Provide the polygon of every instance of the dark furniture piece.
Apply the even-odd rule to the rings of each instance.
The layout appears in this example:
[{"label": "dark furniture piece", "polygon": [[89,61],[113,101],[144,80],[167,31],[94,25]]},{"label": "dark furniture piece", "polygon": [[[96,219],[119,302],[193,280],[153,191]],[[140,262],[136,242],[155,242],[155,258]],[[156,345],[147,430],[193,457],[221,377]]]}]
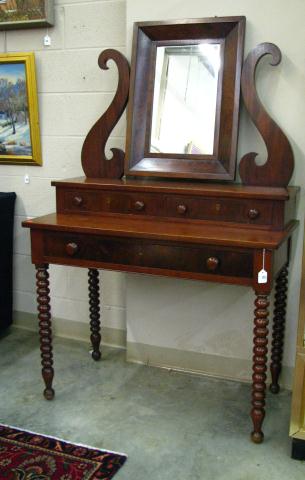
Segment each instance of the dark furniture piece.
[{"label": "dark furniture piece", "polygon": [[0,237],[0,331],[2,331],[12,324],[12,307],[13,293],[12,295],[13,285],[12,277],[13,237],[14,209],[16,194],[14,193],[0,193],[0,220],[2,229]]},{"label": "dark furniture piece", "polygon": [[[109,58],[116,62],[119,72],[118,88],[112,104],[91,129],[83,145],[82,164],[87,177],[55,182],[57,201],[57,213],[24,222],[24,226],[31,229],[32,260],[37,270],[37,290],[42,359],[42,373],[46,387],[43,393],[48,400],[53,398],[53,362],[48,267],[51,263],[89,268],[90,326],[94,360],[100,359],[100,329],[98,268],[251,286],[255,293],[252,402],[251,416],[253,423],[252,440],[257,443],[263,442],[262,424],[265,414],[269,295],[275,282],[277,294],[276,298],[271,355],[272,393],[278,393],[282,357],[285,311],[279,308],[280,296],[286,293],[291,235],[297,225],[294,216],[297,188],[287,186],[293,171],[293,154],[287,138],[265,111],[257,96],[254,77],[257,64],[264,55],[271,54],[273,66],[280,62],[280,50],[272,44],[261,44],[251,52],[242,67],[245,18],[240,16],[176,22],[146,22],[135,25],[131,77],[129,86],[129,65],[118,51],[106,50],[99,57],[100,68],[106,69]],[[254,152],[244,156],[239,165],[240,183],[219,183],[234,178],[238,123],[240,80],[245,104],[266,144],[269,156],[263,166],[257,166]],[[113,158],[108,161],[104,154],[105,145],[111,131],[125,109],[130,92],[125,164],[123,151],[112,148]],[[208,111],[212,113],[201,120],[206,126],[200,135],[190,133],[182,147],[179,143],[189,125],[189,110],[195,111],[195,120]],[[171,112],[185,108],[185,118],[170,117]],[[206,83],[201,89],[196,78],[204,78]],[[201,95],[206,98],[197,110],[196,103],[203,101]]]}]

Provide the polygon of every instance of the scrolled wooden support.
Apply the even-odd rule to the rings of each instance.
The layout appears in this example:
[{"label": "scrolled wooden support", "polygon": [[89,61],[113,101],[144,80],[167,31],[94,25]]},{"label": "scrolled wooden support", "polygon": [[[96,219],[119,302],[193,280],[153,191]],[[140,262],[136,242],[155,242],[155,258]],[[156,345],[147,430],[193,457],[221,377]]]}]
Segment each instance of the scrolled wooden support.
[{"label": "scrolled wooden support", "polygon": [[104,70],[108,69],[107,62],[112,59],[117,65],[119,76],[117,90],[113,100],[106,111],[93,126],[87,135],[82,148],[81,159],[84,172],[87,177],[96,178],[111,178],[118,179],[122,177],[124,170],[124,160],[125,154],[121,149],[115,148],[111,149],[113,155],[111,159],[106,159],[105,150],[106,143],[113,129],[118,122],[125,109],[128,100],[129,86],[129,65],[127,60],[120,52],[113,49],[106,49],[100,55],[98,61],[99,67]]},{"label": "scrolled wooden support", "polygon": [[267,295],[258,294],[255,301],[255,309],[253,350],[252,401],[252,405],[251,416],[253,424],[253,430],[251,434],[251,438],[254,443],[260,443],[264,440],[264,435],[262,431],[262,426],[265,415],[266,374],[267,369],[268,335],[268,308],[269,304]]},{"label": "scrolled wooden support", "polygon": [[101,358],[100,345],[101,340],[100,327],[100,312],[99,289],[99,273],[97,269],[88,269],[89,296],[90,324],[91,334],[90,338],[92,345],[93,350],[92,353],[92,357],[96,362]]},{"label": "scrolled wooden support", "polygon": [[286,265],[281,271],[276,281],[276,287],[274,309],[272,340],[271,361],[270,369],[272,378],[272,382],[270,386],[270,391],[275,394],[279,392],[280,387],[278,382],[282,367],[282,361],[284,341],[285,324],[286,314],[287,289],[288,279],[288,265]]},{"label": "scrolled wooden support", "polygon": [[294,159],[291,146],[286,136],[265,110],[258,96],[255,85],[255,74],[257,66],[262,57],[269,54],[272,58],[270,65],[275,66],[279,64],[281,60],[281,53],[278,47],[271,43],[262,43],[250,52],[244,63],[241,82],[242,93],[245,104],[250,116],[263,138],[267,148],[268,156],[267,161],[262,165],[257,165],[255,161],[257,153],[253,152],[247,154],[242,157],[239,167],[239,171],[242,182],[246,185],[260,186],[281,187],[287,186],[292,175],[294,167]]},{"label": "scrolled wooden support", "polygon": [[36,265],[36,279],[37,293],[38,313],[39,325],[40,345],[42,369],[42,374],[46,387],[44,391],[44,395],[47,400],[53,399],[55,393],[52,387],[52,385],[54,374],[53,364],[52,341],[51,315],[50,311],[49,282],[48,266],[47,263],[42,265]]}]

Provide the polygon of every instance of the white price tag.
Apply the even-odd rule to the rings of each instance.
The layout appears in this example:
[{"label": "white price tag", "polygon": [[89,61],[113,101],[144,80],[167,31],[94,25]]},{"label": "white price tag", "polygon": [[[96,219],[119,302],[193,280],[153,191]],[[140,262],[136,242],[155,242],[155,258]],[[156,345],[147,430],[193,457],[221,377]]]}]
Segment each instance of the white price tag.
[{"label": "white price tag", "polygon": [[267,283],[268,279],[268,274],[266,270],[264,269],[263,269],[258,272],[258,283],[262,284]]},{"label": "white price tag", "polygon": [[267,283],[268,279],[268,274],[266,270],[265,269],[265,254],[266,252],[264,248],[263,251],[263,261],[262,268],[258,273],[258,282],[259,284],[263,284]]}]

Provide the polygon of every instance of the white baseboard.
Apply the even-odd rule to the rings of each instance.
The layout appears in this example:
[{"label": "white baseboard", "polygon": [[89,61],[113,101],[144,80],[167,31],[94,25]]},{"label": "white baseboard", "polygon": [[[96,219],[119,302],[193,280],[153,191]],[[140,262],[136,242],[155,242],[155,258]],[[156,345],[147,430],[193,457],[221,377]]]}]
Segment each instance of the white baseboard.
[{"label": "white baseboard", "polygon": [[[65,319],[56,318],[52,317],[52,331],[54,336],[84,341],[89,343],[90,339],[90,330],[89,323],[78,322]],[[126,331],[124,330],[116,329],[108,327],[102,327],[102,344],[122,348],[126,348]],[[37,316],[34,314],[26,312],[14,311],[13,318],[13,327],[31,331],[35,331],[38,332],[38,323]]]},{"label": "white baseboard", "polygon": [[[249,383],[251,382],[252,370],[252,365],[251,360],[232,358],[216,355],[182,350],[137,343],[127,342],[127,361],[144,364],[157,367],[210,376]],[[52,317],[52,324],[53,334],[56,336],[89,342],[90,330],[89,325],[84,323]],[[107,327],[102,327],[102,344],[122,348],[126,348],[126,331]],[[38,325],[37,316],[31,313],[14,311],[13,327],[38,332]],[[292,386],[293,368],[291,367],[283,366],[281,377],[281,385],[285,388],[291,390]]]},{"label": "white baseboard", "polygon": [[[217,355],[188,351],[184,351],[172,348],[160,347],[137,343],[127,342],[127,361],[158,367],[220,378],[248,383],[252,383],[252,364],[251,360],[227,357]],[[281,374],[280,381],[282,387],[291,390],[292,386],[293,368],[291,367],[283,366]],[[270,382],[270,377],[267,381]]]}]

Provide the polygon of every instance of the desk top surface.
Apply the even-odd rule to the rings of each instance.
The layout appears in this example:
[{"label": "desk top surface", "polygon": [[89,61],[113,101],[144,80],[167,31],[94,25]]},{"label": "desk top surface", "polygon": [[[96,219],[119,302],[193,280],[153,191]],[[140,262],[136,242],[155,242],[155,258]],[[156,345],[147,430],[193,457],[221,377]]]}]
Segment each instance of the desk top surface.
[{"label": "desk top surface", "polygon": [[63,214],[52,213],[48,215],[25,221],[21,225],[36,230],[48,230],[53,231],[90,234],[97,235],[134,238],[138,239],[145,238],[158,240],[191,243],[253,248],[263,248],[276,249],[292,232],[298,226],[298,221],[291,221],[283,231],[273,231],[237,225],[233,226],[222,225],[211,222],[180,222],[167,219],[145,218],[140,218],[130,215],[97,215]]}]

